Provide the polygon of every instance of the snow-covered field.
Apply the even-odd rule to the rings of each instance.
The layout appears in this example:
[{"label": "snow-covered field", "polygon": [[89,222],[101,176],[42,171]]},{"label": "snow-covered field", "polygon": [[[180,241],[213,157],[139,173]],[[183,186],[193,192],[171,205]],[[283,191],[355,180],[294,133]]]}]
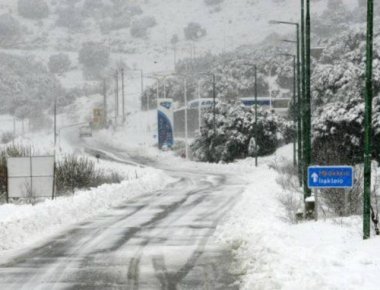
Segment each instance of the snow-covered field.
[{"label": "snow-covered field", "polygon": [[220,242],[233,248],[236,256],[241,263],[240,267],[234,270],[242,275],[244,289],[319,289],[379,289],[377,277],[380,269],[380,258],[377,254],[377,249],[379,245],[379,237],[374,237],[366,241],[362,241],[362,217],[356,217],[326,219],[296,224],[292,224],[287,221],[285,210],[278,199],[283,190],[275,181],[279,174],[273,169],[269,169],[268,164],[275,158],[279,160],[291,159],[291,145],[279,150],[276,155],[269,157],[259,168],[250,170],[247,176],[249,183],[240,201],[218,228],[215,236]]}]

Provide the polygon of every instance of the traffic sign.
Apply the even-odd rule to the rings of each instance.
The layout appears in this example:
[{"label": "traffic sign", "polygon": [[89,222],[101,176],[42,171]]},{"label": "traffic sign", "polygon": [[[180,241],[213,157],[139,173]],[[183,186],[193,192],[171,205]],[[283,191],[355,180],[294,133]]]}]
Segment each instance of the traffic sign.
[{"label": "traffic sign", "polygon": [[352,188],[354,184],[354,171],[353,167],[349,166],[310,166],[308,169],[308,187],[311,188]]}]

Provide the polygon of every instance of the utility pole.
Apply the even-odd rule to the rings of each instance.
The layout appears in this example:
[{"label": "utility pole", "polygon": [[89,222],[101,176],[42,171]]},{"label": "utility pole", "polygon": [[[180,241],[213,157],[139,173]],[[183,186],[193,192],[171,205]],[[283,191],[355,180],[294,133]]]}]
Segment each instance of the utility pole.
[{"label": "utility pole", "polygon": [[188,79],[184,78],[184,93],[185,111],[185,149],[186,159],[190,158],[189,157],[189,153],[188,136],[188,111],[187,94],[187,80]]},{"label": "utility pole", "polygon": [[141,81],[140,86],[141,84],[141,110],[143,109],[143,105],[142,103],[143,99],[144,87],[144,72],[141,68],[140,73]]},{"label": "utility pole", "polygon": [[367,0],[367,33],[366,56],[366,67],[365,112],[365,128],[364,151],[364,185],[363,208],[363,239],[370,239],[370,222],[371,200],[371,181],[372,139],[372,109],[373,87],[373,11],[374,7],[373,0]]},{"label": "utility pole", "polygon": [[299,186],[302,187],[303,176],[302,171],[302,152],[303,148],[302,143],[302,108],[301,87],[301,81],[303,81],[301,75],[300,49],[300,28],[298,23],[297,25],[297,112],[298,110],[297,119],[297,124],[298,131],[297,129],[298,149],[298,168]]},{"label": "utility pole", "polygon": [[119,91],[118,84],[118,71],[116,71],[115,76],[115,126],[117,126],[117,121],[119,110],[119,100],[118,89]]},{"label": "utility pole", "polygon": [[121,72],[122,89],[122,119],[124,124],[126,119],[125,114],[125,94],[124,87],[125,89],[124,84],[124,70],[122,67]]},{"label": "utility pole", "polygon": [[[306,0],[306,22],[304,25],[305,34],[304,35],[304,67],[303,65],[304,73],[304,89],[303,116],[304,138],[303,142],[304,154],[303,158],[304,164],[303,168],[304,172],[304,198],[311,197],[311,192],[307,183],[307,173],[308,167],[311,162],[311,100],[310,83],[311,71],[310,67],[311,63],[310,48],[311,48],[310,39],[310,0]],[[301,12],[302,18],[302,22],[304,17],[304,4],[303,0],[302,1]]]},{"label": "utility pole", "polygon": [[216,135],[216,79],[215,74],[212,75],[213,85],[213,127],[214,139]]},{"label": "utility pole", "polygon": [[257,168],[258,164],[258,137],[257,139],[258,133],[258,95],[257,76],[257,67],[255,64],[254,69],[255,85],[254,89],[255,93],[255,165]]},{"label": "utility pole", "polygon": [[13,146],[15,144],[16,132],[16,119],[14,116],[13,121],[13,135],[12,142]]},{"label": "utility pole", "polygon": [[201,113],[202,115],[201,106],[201,82],[202,81],[198,80],[197,85],[198,102],[198,128],[200,133],[201,127]]},{"label": "utility pole", "polygon": [[54,101],[54,153],[56,149],[57,137],[57,96],[55,96]]},{"label": "utility pole", "polygon": [[104,119],[104,123],[103,125],[105,129],[107,126],[107,118],[108,120],[107,111],[107,88],[106,79],[104,79],[103,82],[103,106],[104,114],[103,112],[104,116],[103,115]]},{"label": "utility pole", "polygon": [[297,111],[296,109],[297,105],[297,101],[296,94],[297,96],[296,90],[297,92],[296,81],[296,56],[294,55],[292,56],[293,60],[293,108],[293,112],[295,135],[294,134],[293,159],[293,164],[295,168],[297,166],[297,162],[296,158],[297,154],[297,129],[296,131],[297,123]]}]

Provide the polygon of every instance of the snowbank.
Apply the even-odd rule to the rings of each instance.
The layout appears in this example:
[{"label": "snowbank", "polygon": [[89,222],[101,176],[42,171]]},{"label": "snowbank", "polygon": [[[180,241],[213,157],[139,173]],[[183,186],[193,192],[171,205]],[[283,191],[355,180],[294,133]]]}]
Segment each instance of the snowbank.
[{"label": "snowbank", "polygon": [[60,197],[54,200],[50,200],[34,205],[15,205],[9,204],[0,206],[0,254],[6,250],[17,249],[52,235],[74,224],[96,216],[111,208],[139,195],[151,192],[162,189],[169,183],[175,180],[168,176],[161,171],[149,168],[141,168],[123,165],[118,165],[114,163],[102,161],[101,168],[115,170],[126,178],[121,184],[105,185],[89,190],[77,191],[73,196],[65,197]]},{"label": "snowbank", "polygon": [[[355,217],[323,220],[297,224],[291,224],[286,221],[286,214],[278,199],[278,195],[283,191],[276,182],[277,172],[264,165],[256,169],[252,170],[249,178],[250,184],[242,195],[242,199],[226,218],[223,224],[219,226],[215,235],[221,243],[229,245],[235,252],[237,259],[242,262],[241,268],[235,270],[242,275],[243,289],[319,289],[379,289],[377,278],[380,268],[380,257],[377,253],[377,249],[380,244],[379,238],[374,238],[368,241],[362,241],[361,224],[361,217]],[[291,147],[287,146],[278,153],[277,157],[291,156],[290,152]]]}]

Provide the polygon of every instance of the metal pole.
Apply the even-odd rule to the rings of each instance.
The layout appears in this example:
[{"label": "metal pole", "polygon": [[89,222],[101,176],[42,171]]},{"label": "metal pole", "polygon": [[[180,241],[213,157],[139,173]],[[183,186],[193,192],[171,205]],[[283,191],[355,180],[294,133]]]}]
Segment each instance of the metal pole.
[{"label": "metal pole", "polygon": [[144,74],[143,70],[140,71],[141,75],[141,109],[143,109],[143,106],[142,102],[143,98],[144,86]]},{"label": "metal pole", "polygon": [[13,135],[12,144],[14,145],[15,140],[16,136],[16,119],[14,116],[13,121]]},{"label": "metal pole", "polygon": [[297,153],[297,134],[296,130],[297,118],[297,113],[296,108],[297,104],[296,95],[297,88],[296,87],[296,56],[291,57],[293,58],[293,109],[292,107],[293,114],[294,126],[295,132],[294,136],[293,153],[293,164],[295,168],[297,165],[297,157],[296,159]]},{"label": "metal pole", "polygon": [[57,139],[57,96],[55,96],[54,101],[54,156],[55,154]]},{"label": "metal pole", "polygon": [[103,81],[103,102],[104,118],[104,127],[107,127],[107,118],[108,120],[107,111],[107,86],[105,78]]},{"label": "metal pole", "polygon": [[166,98],[166,78],[164,78],[163,85],[163,98]]},{"label": "metal pole", "polygon": [[299,24],[297,24],[297,120],[298,128],[297,132],[298,146],[298,170],[299,184],[301,188],[302,186],[303,175],[302,172],[302,111],[301,90],[301,73],[300,52],[300,31]]},{"label": "metal pole", "polygon": [[214,138],[216,135],[216,79],[215,74],[212,75],[213,81],[213,128]]},{"label": "metal pole", "polygon": [[257,76],[257,67],[255,64],[254,69],[255,85],[254,89],[255,97],[255,165],[257,168],[258,164],[258,95]]},{"label": "metal pole", "polygon": [[185,149],[186,159],[188,159],[189,148],[188,147],[188,120],[187,95],[187,81],[185,77],[184,79],[184,92],[185,110]]},{"label": "metal pole", "polygon": [[310,97],[310,0],[305,0],[307,1],[306,26],[304,22],[304,0],[302,0],[301,10],[304,35],[303,33],[303,42],[304,64],[303,68],[304,72],[304,83],[303,81],[304,88],[303,92],[304,96],[303,109],[303,125],[304,129],[303,144],[303,149],[304,154],[303,159],[304,181],[304,198],[311,196],[311,192],[307,184],[307,169],[311,161],[311,120]]},{"label": "metal pole", "polygon": [[124,89],[125,91],[124,80],[124,70],[122,67],[121,72],[122,89],[122,117],[123,123],[124,123],[126,119],[125,116],[125,93]]},{"label": "metal pole", "polygon": [[372,128],[371,124],[372,120],[372,109],[373,87],[373,9],[374,7],[373,0],[367,0],[367,35],[366,58],[366,72],[365,117],[365,129],[364,152],[364,185],[363,208],[363,239],[370,239],[370,219],[371,197],[371,168],[372,132]]},{"label": "metal pole", "polygon": [[157,101],[156,99],[157,107],[158,108],[159,93],[159,79],[157,79],[156,95],[156,97]]},{"label": "metal pole", "polygon": [[201,87],[200,81],[199,79],[197,85],[198,101],[198,126],[200,132],[201,126],[201,91],[200,93]]},{"label": "metal pole", "polygon": [[117,126],[117,122],[118,112],[119,111],[118,108],[118,73],[116,70],[115,77],[115,126]]}]

